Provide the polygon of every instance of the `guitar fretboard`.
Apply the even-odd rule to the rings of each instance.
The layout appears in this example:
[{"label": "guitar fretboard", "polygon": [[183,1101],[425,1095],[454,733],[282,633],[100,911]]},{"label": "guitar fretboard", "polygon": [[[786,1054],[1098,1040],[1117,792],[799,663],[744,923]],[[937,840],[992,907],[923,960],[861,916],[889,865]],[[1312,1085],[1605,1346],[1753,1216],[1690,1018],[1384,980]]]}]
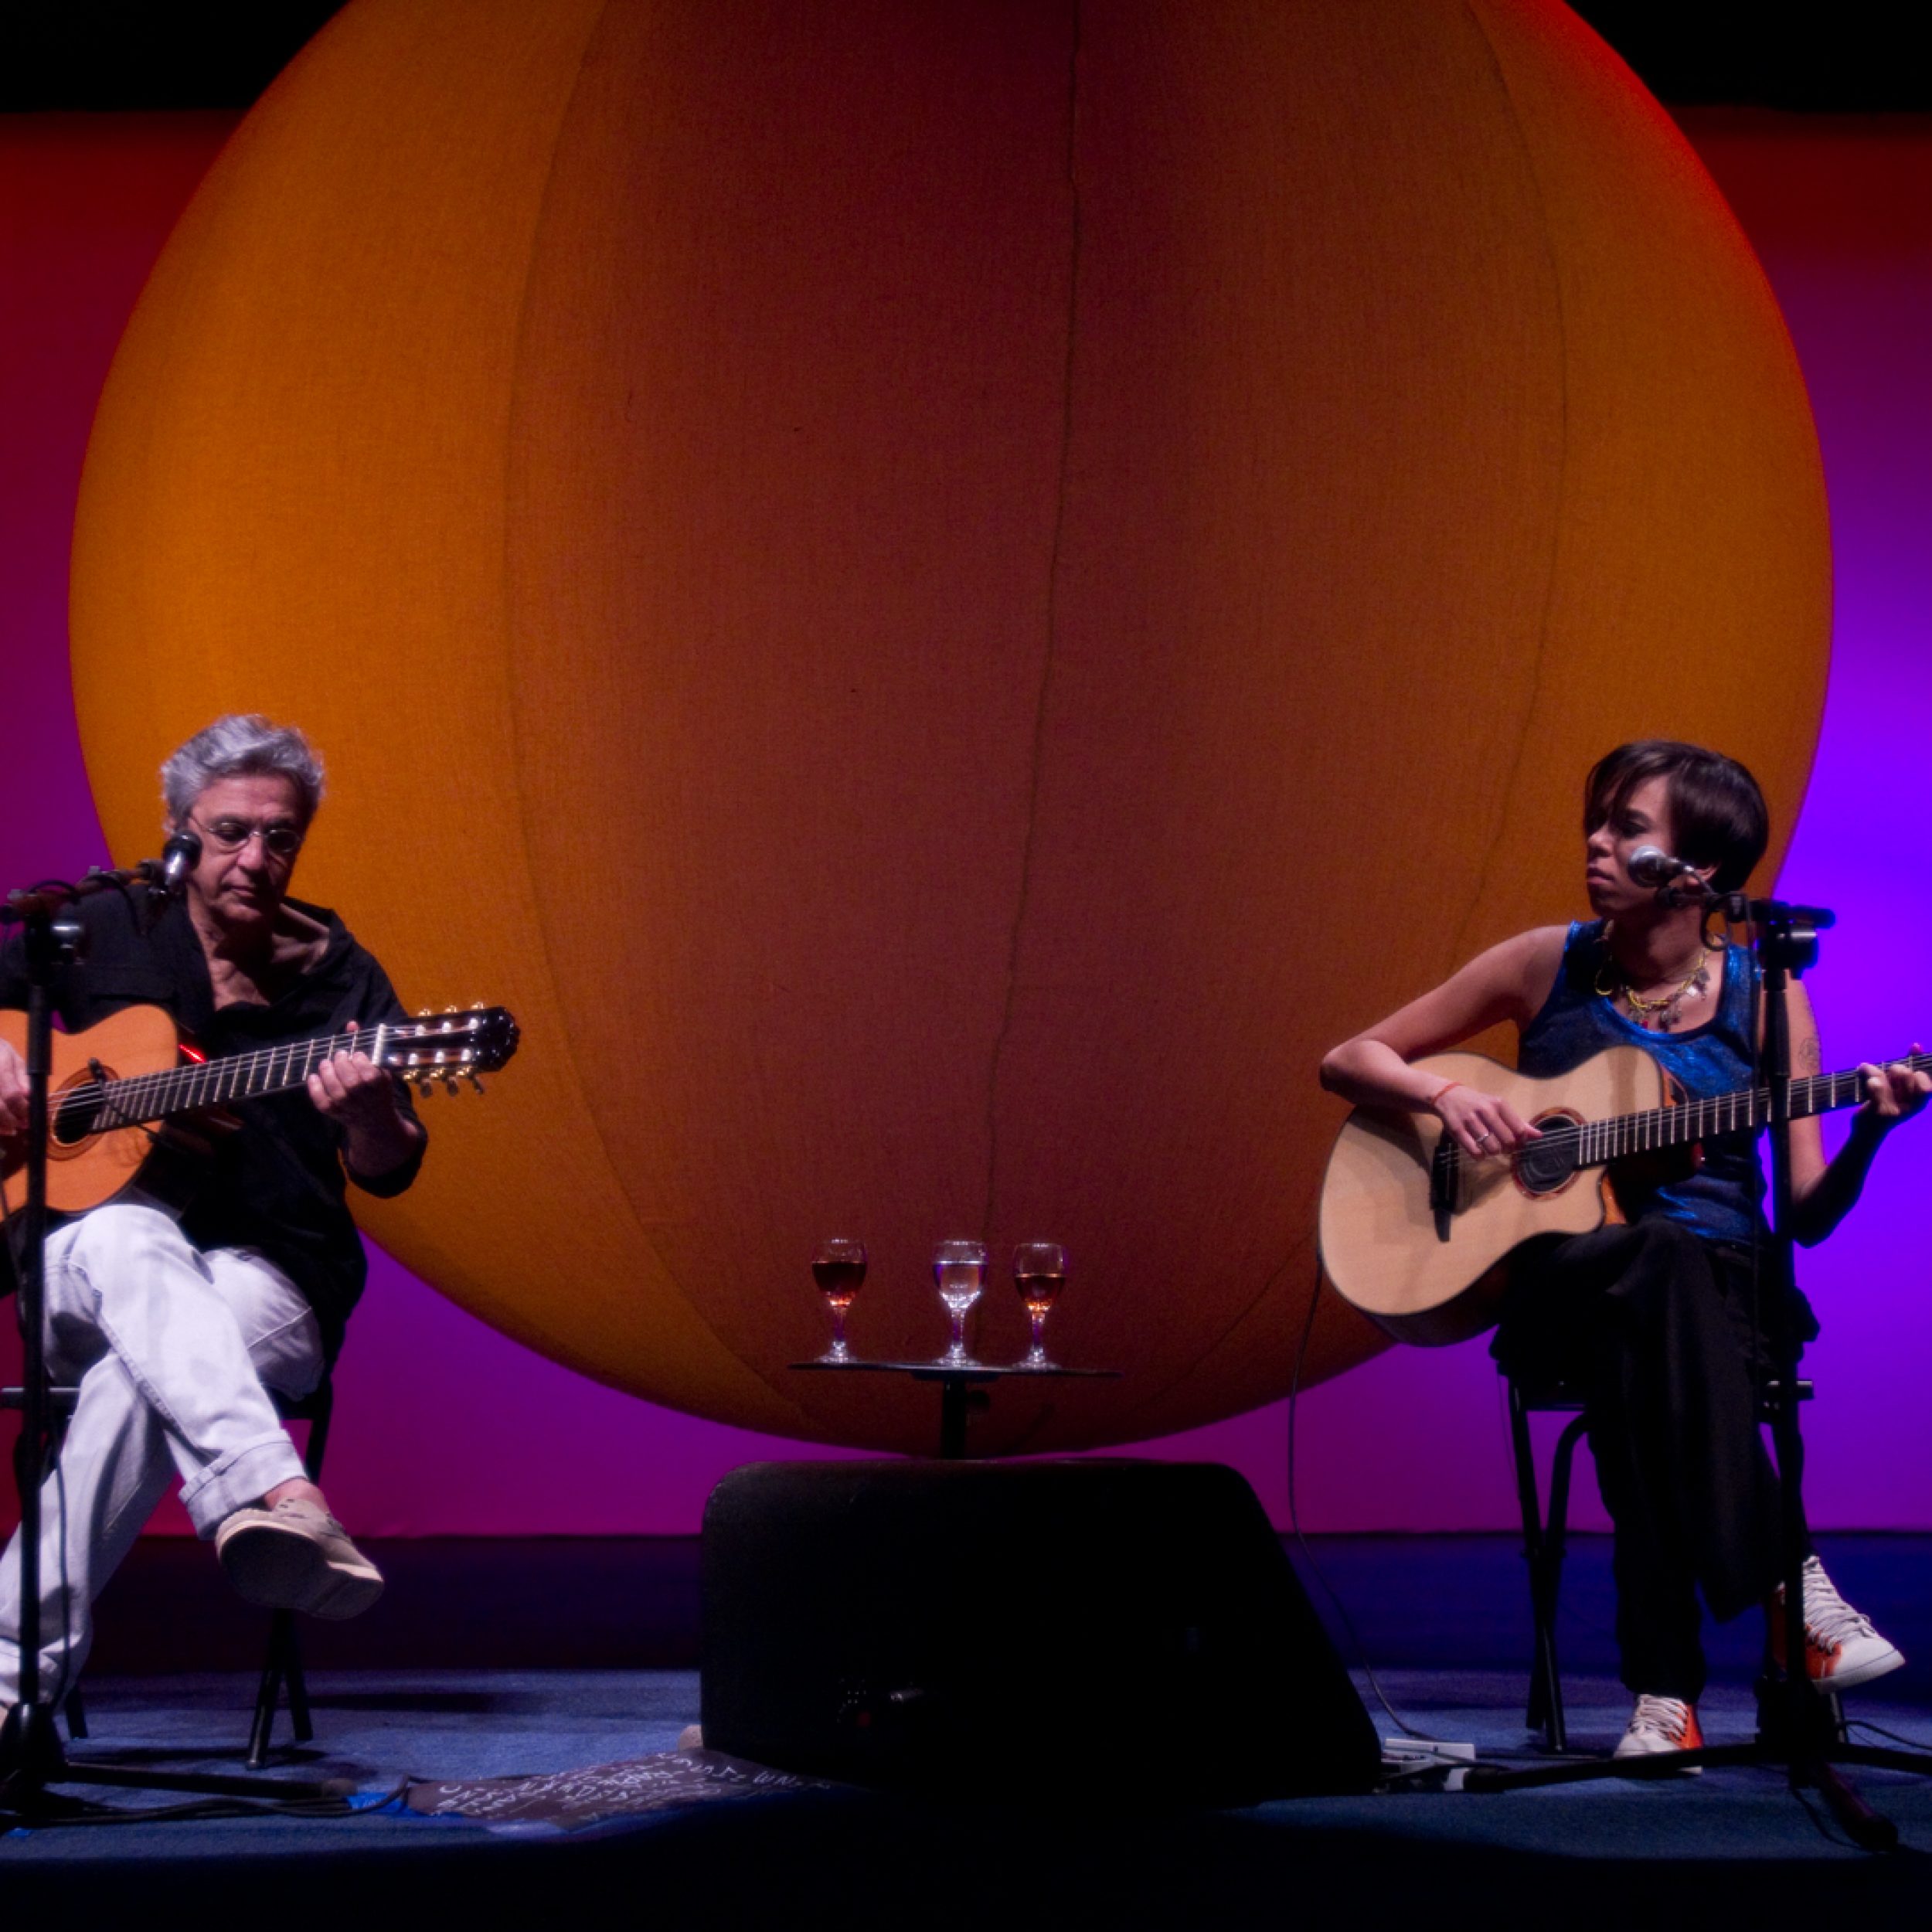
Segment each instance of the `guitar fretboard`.
[{"label": "guitar fretboard", "polygon": [[160,1120],[176,1113],[223,1104],[231,1100],[274,1094],[304,1085],[315,1068],[335,1054],[359,1051],[381,1066],[394,1059],[389,1046],[401,1036],[424,1036],[425,1029],[414,1026],[386,1026],[302,1040],[188,1064],[154,1073],[80,1084],[63,1090],[58,1098],[61,1106],[99,1104],[113,1125],[130,1125]]},{"label": "guitar fretboard", "polygon": [[[1735,1133],[1756,1131],[1772,1119],[1770,1088],[1762,1084],[1715,1096],[1687,1099],[1673,1105],[1571,1126],[1554,1125],[1543,1131],[1545,1141],[1575,1138],[1575,1166],[1587,1167]],[[1794,1120],[1859,1104],[1866,1097],[1862,1075],[1857,1068],[1793,1079],[1789,1083],[1788,1116]],[[1932,1053],[1903,1056],[1902,1063],[1914,1072],[1932,1069]]]}]

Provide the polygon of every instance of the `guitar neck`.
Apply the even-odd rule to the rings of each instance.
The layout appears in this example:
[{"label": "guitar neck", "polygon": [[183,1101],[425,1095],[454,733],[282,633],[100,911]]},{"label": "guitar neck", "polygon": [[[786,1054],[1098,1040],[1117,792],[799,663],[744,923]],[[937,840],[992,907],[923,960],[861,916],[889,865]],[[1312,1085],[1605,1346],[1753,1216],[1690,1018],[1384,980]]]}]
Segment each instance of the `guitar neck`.
[{"label": "guitar neck", "polygon": [[379,1066],[389,1063],[387,1040],[406,1029],[399,1026],[379,1026],[366,1029],[298,1040],[222,1058],[196,1061],[158,1073],[109,1080],[100,1090],[107,1109],[119,1124],[157,1121],[178,1114],[219,1106],[233,1100],[269,1095],[304,1086],[315,1068],[336,1054],[359,1051]]},{"label": "guitar neck", "polygon": [[[1760,1128],[1773,1119],[1770,1087],[1760,1085],[1714,1096],[1688,1099],[1672,1106],[1587,1123],[1579,1131],[1578,1164],[1595,1165],[1633,1155]],[[1866,1097],[1861,1075],[1856,1068],[1832,1073],[1794,1078],[1789,1083],[1788,1117],[1795,1120],[1857,1105]],[[1932,1068],[1932,1053],[1906,1056],[1901,1063],[1914,1072]]]}]

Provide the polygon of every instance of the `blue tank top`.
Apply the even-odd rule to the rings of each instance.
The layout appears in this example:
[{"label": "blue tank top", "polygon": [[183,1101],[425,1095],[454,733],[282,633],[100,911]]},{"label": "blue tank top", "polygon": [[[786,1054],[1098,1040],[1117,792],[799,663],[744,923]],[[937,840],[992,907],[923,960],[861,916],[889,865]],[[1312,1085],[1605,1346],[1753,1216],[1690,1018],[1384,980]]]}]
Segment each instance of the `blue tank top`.
[{"label": "blue tank top", "polygon": [[[1602,921],[1571,923],[1560,971],[1547,999],[1520,1036],[1519,1070],[1538,1078],[1563,1074],[1611,1046],[1636,1045],[1661,1063],[1670,1079],[1689,1097],[1707,1097],[1750,1085],[1753,965],[1746,949],[1727,944],[1716,1013],[1704,1026],[1680,1033],[1653,1032],[1629,1020],[1597,986],[1609,957]],[[1764,1180],[1753,1134],[1715,1137],[1703,1144],[1702,1163],[1695,1173],[1628,1203],[1634,1218],[1658,1214],[1679,1221],[1712,1242],[1748,1245],[1760,1226]]]}]

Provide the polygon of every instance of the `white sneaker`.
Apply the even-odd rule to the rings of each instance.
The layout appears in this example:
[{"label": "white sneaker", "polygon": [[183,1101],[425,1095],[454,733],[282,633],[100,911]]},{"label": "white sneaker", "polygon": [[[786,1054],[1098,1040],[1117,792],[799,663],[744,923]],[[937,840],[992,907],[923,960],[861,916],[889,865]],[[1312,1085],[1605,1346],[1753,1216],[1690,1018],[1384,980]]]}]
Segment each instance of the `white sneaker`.
[{"label": "white sneaker", "polygon": [[[1704,1744],[1695,1706],[1679,1699],[1658,1695],[1640,1694],[1625,1732],[1613,1753],[1616,1759],[1628,1759],[1699,1749]],[[1683,1767],[1685,1774],[1700,1774],[1702,1766]]]},{"label": "white sneaker", "polygon": [[[1896,1648],[1876,1632],[1870,1621],[1843,1600],[1815,1555],[1806,1558],[1803,1569],[1807,1673],[1820,1689],[1835,1692],[1856,1688],[1900,1667],[1905,1660]],[[1781,1584],[1767,1606],[1771,1655],[1781,1669],[1784,1665],[1784,1588]]]}]

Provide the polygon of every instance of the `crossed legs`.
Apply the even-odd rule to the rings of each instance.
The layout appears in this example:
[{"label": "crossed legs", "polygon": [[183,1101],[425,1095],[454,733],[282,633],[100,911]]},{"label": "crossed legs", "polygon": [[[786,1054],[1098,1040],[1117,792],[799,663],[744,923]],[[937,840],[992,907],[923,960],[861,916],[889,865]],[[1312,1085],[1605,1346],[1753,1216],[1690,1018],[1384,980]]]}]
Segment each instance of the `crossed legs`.
[{"label": "crossed legs", "polygon": [[[57,1465],[43,1487],[40,1564],[43,1696],[57,1702],[80,1671],[92,1638],[91,1604],[148,1519],[173,1475],[182,1477],[183,1502],[199,1534],[207,1538],[233,1513],[304,1478],[303,1468],[267,1389],[299,1396],[316,1386],[325,1366],[318,1326],[304,1297],[273,1264],[248,1250],[196,1250],[163,1212],[121,1202],[102,1207],[56,1230],[48,1247],[46,1338],[49,1372],[80,1391]],[[17,1536],[0,1561],[0,1711],[17,1698],[20,1574]]]}]

